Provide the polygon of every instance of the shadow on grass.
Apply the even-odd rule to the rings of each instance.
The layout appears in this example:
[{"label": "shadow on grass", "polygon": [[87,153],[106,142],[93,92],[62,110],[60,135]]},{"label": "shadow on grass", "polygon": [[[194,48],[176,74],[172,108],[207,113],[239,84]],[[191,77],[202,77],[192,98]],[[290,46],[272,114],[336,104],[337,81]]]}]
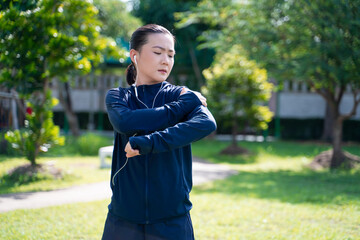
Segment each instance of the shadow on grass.
[{"label": "shadow on grass", "polygon": [[262,152],[266,153],[280,157],[289,157],[310,156],[315,156],[321,152],[329,149],[331,147],[327,144],[306,144],[299,142],[292,142],[278,141],[273,142],[253,143],[242,143],[249,148],[249,149],[258,153]]},{"label": "shadow on grass", "polygon": [[207,160],[214,163],[218,163],[239,164],[248,164],[256,162],[257,156],[258,153],[252,149],[250,149],[245,146],[241,145],[241,146],[246,148],[250,150],[250,154],[238,155],[220,155],[219,152],[227,147],[232,143],[228,142],[222,142],[210,140],[203,140],[192,144],[192,149],[193,155]]},{"label": "shadow on grass", "polygon": [[[193,144],[192,147],[194,155],[208,160],[215,163],[243,164],[254,163],[257,161],[259,154],[267,154],[282,158],[303,157],[307,157],[312,158],[324,151],[331,149],[330,144],[320,143],[313,143],[288,141],[260,142],[239,142],[238,145],[249,150],[252,154],[246,155],[228,156],[219,154],[221,151],[231,144],[230,142],[209,140],[203,140]],[[360,156],[360,148],[355,145],[344,147],[345,150]]]},{"label": "shadow on grass", "polygon": [[292,142],[239,142],[237,145],[249,150],[250,154],[236,155],[235,156],[218,154],[232,143],[226,141],[222,142],[209,140],[206,141],[202,141],[196,144],[196,142],[192,147],[194,155],[208,160],[215,163],[241,164],[245,164],[256,163],[259,155],[264,153],[275,156],[280,157],[296,157],[301,156],[316,155],[322,151],[328,149],[326,146],[321,146],[315,147],[311,145],[303,145]]},{"label": "shadow on grass", "polygon": [[7,194],[12,192],[11,190],[14,188],[21,186],[19,185],[25,185],[30,183],[21,184],[21,183],[9,180],[8,180],[7,176],[0,176],[0,194]]},{"label": "shadow on grass", "polygon": [[33,183],[36,182],[36,179],[28,180],[15,181],[9,178],[7,174],[0,176],[0,194],[5,194],[12,193],[12,189],[16,188],[20,186],[25,186]]},{"label": "shadow on grass", "polygon": [[241,172],[237,175],[228,178],[224,180],[214,182],[211,186],[207,185],[203,186],[195,187],[193,191],[199,194],[204,193],[220,193],[244,197],[279,200],[279,201],[297,204],[300,203],[323,204],[347,204],[350,202],[355,202],[360,205],[360,174],[347,174],[343,172],[336,173],[324,172],[317,172],[305,171],[299,172],[279,170],[281,171],[263,172]]},{"label": "shadow on grass", "polygon": [[4,162],[9,160],[9,158],[14,158],[12,157],[8,157],[4,155],[0,155],[0,163]]}]

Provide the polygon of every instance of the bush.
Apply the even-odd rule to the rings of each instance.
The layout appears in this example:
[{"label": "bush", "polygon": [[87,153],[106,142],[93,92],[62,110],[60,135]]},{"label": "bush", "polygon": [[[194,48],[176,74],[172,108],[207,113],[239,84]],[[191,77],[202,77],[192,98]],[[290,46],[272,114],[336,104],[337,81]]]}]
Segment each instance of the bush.
[{"label": "bush", "polygon": [[5,136],[5,132],[0,132],[0,155],[13,156],[17,156],[20,154],[13,148],[12,148],[10,143],[6,140],[4,136]]},{"label": "bush", "polygon": [[99,148],[106,146],[112,145],[113,141],[112,137],[103,136],[98,134],[92,133],[86,133],[80,136],[81,137],[76,138],[72,136],[66,136],[65,145],[63,146],[59,146],[49,150],[49,154],[57,156],[75,155],[90,156],[94,156],[98,155]]},{"label": "bush", "polygon": [[110,145],[112,145],[112,139],[111,141],[109,137],[102,136],[92,133],[88,133],[81,136],[76,140],[77,152],[81,155],[86,155],[84,156],[91,155],[97,155],[98,153],[99,148]]},{"label": "bush", "polygon": [[33,93],[27,103],[25,126],[24,128],[20,130],[8,131],[5,135],[6,140],[11,143],[12,147],[16,149],[31,162],[32,165],[36,165],[36,158],[40,152],[47,152],[48,149],[56,145],[64,145],[64,138],[59,135],[61,129],[53,123],[52,116],[52,108],[58,103],[58,99],[52,98],[50,91],[47,91],[44,96],[38,93]]}]

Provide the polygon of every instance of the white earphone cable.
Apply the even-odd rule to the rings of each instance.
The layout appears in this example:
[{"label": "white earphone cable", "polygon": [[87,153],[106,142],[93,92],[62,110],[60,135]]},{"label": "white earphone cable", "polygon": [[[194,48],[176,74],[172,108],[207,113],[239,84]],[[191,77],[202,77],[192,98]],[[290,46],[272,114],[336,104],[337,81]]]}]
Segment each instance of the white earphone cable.
[{"label": "white earphone cable", "polygon": [[[115,186],[115,182],[114,181],[117,174],[126,166],[128,162],[128,158],[126,158],[126,160],[123,166],[117,170],[113,177],[112,176],[112,181],[111,181],[113,185],[114,186]],[[132,84],[134,85],[135,93],[137,100],[141,102],[146,108],[150,108],[138,98],[136,83]],[[165,82],[162,82],[159,90],[154,98],[152,106],[153,109],[154,107],[155,101],[158,95],[163,88],[163,83]],[[133,136],[134,136],[137,134],[135,133]],[[136,62],[136,59],[135,60]]]},{"label": "white earphone cable", "polygon": [[[128,162],[128,158],[126,158],[126,160],[122,167],[117,170],[112,179],[112,183],[114,187],[115,185],[114,180],[117,174],[126,166]],[[135,133],[133,136],[134,136],[137,134]]]},{"label": "white earphone cable", "polygon": [[[145,107],[149,109],[149,107],[142,101],[138,98],[137,89],[136,83],[133,84],[136,98],[140,103],[142,103]],[[158,95],[164,87],[164,82],[162,82],[159,90],[155,96],[153,101],[152,108],[154,108],[155,102],[156,99]]]}]

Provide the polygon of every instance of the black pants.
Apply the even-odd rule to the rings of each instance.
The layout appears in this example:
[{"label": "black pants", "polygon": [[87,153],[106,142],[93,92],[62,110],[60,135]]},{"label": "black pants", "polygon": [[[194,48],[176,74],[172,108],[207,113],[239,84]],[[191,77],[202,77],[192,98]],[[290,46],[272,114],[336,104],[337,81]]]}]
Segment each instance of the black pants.
[{"label": "black pants", "polygon": [[149,224],[136,224],[121,220],[115,216],[108,212],[107,218],[105,224],[102,240],[194,240],[194,236],[192,223],[189,212],[185,215],[167,220],[159,223]]}]

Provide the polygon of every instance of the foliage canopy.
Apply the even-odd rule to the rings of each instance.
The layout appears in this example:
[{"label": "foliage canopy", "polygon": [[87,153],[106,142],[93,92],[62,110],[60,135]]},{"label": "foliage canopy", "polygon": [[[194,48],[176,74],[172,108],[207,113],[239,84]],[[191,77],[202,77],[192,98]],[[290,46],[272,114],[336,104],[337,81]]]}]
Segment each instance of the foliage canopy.
[{"label": "foliage canopy", "polygon": [[[359,10],[360,0],[349,1],[343,0],[298,1],[288,0],[259,0],[239,1],[223,0],[217,1],[203,0],[190,12],[184,13],[180,24],[185,25],[200,22],[208,23],[212,28],[201,36],[206,42],[204,46],[210,46],[227,51],[235,44],[241,44],[250,58],[256,60],[260,66],[267,69],[270,76],[279,81],[290,79],[306,82],[310,87],[324,98],[330,107],[333,120],[333,146],[334,152],[332,160],[332,167],[337,167],[343,164],[345,159],[341,149],[342,133],[342,127],[343,121],[355,115],[360,102],[360,8]],[[340,104],[347,89],[349,89],[353,99],[353,105],[347,113],[340,112]]]},{"label": "foliage canopy", "polygon": [[101,23],[97,17],[98,9],[88,1],[74,0],[63,0],[59,1],[47,0],[29,2],[7,1],[1,6],[0,19],[0,53],[1,68],[0,73],[0,82],[10,88],[15,88],[19,93],[27,95],[35,91],[41,91],[53,77],[63,77],[73,72],[90,72],[91,66],[103,62],[103,55],[112,55],[118,58],[123,57],[125,52],[117,47],[113,39],[100,35]]},{"label": "foliage canopy", "polygon": [[209,104],[215,111],[215,115],[223,116],[227,116],[231,122],[233,129],[233,133],[235,136],[239,126],[243,129],[247,126],[259,129],[267,129],[266,123],[270,121],[273,115],[267,106],[264,106],[270,98],[273,85],[267,81],[267,74],[265,69],[259,68],[255,62],[247,59],[242,48],[235,44],[228,52],[218,51],[212,66],[204,71],[204,75],[207,80],[207,87],[203,87],[203,91],[209,98]]}]

